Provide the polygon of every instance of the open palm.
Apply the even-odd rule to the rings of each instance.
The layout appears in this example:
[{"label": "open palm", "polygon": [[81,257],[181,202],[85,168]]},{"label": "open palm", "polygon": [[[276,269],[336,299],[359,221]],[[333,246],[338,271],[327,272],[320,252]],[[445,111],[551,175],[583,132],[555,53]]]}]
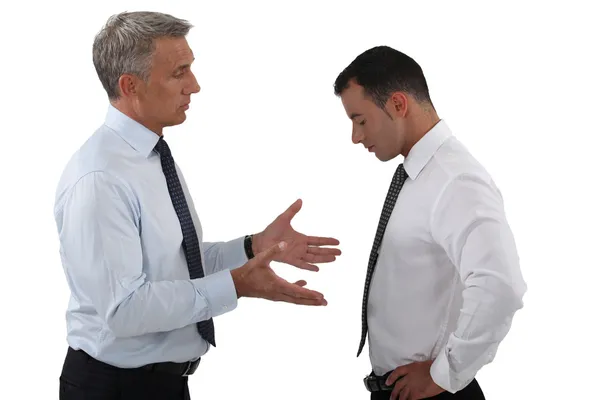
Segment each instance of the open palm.
[{"label": "open palm", "polygon": [[341,251],[337,248],[321,247],[324,246],[336,246],[340,244],[337,239],[328,237],[308,236],[293,229],[291,222],[294,217],[300,210],[302,206],[302,202],[300,199],[295,202],[285,211],[281,214],[259,234],[255,237],[258,252],[270,247],[274,244],[281,241],[285,241],[288,244],[285,250],[277,254],[274,260],[292,265],[302,269],[317,271],[320,269],[314,264],[323,263],[327,263],[335,261],[337,256],[341,255]]}]

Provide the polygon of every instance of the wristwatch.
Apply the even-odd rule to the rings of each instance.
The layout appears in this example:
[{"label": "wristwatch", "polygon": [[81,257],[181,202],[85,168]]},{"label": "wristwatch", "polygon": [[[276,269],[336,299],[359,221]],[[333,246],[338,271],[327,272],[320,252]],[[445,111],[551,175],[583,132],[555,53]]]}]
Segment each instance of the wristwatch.
[{"label": "wristwatch", "polygon": [[246,235],[244,241],[244,247],[246,255],[248,259],[252,259],[254,256],[254,254],[252,248],[252,235]]}]

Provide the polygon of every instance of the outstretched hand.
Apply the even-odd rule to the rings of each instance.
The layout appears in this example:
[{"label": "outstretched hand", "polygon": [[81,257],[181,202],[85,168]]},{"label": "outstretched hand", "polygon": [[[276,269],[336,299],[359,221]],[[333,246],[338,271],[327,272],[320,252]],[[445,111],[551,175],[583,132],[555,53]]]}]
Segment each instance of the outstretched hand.
[{"label": "outstretched hand", "polygon": [[337,256],[341,255],[341,251],[336,248],[327,248],[321,246],[336,246],[340,244],[336,238],[313,236],[308,236],[297,231],[292,228],[291,222],[294,217],[300,210],[302,206],[302,200],[298,199],[285,211],[281,214],[259,234],[254,235],[253,240],[253,252],[259,253],[281,241],[285,241],[287,245],[286,249],[275,255],[274,261],[285,263],[307,270],[316,271],[320,269],[314,264],[323,263],[329,263],[335,261]]},{"label": "outstretched hand", "polygon": [[318,306],[321,305],[328,305],[322,294],[318,292],[304,288],[306,281],[300,281],[291,283],[280,277],[271,269],[270,262],[285,251],[287,246],[285,242],[281,242],[276,244],[256,255],[244,265],[231,271],[232,276],[238,297],[252,297],[261,298],[274,301],[280,301],[297,304]]}]

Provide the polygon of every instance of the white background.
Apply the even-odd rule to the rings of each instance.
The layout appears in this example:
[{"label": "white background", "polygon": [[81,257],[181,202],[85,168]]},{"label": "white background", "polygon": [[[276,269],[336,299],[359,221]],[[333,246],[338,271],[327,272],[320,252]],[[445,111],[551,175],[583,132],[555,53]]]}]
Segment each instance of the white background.
[{"label": "white background", "polygon": [[64,314],[69,294],[61,266],[52,209],[57,179],[69,157],[102,122],[108,105],[92,64],[92,38],[111,14],[126,10],[152,10],[172,13],[197,25],[188,37],[197,59],[194,70],[203,90],[193,98],[186,123],[165,133],[185,174],[201,217],[207,240],[225,240],[262,229],[298,197],[305,201],[293,224],[304,233],[339,237],[344,255],[317,274],[278,264],[275,269],[288,279],[306,278],[310,287],[325,292],[329,307],[310,308],[242,299],[238,309],[216,320],[219,347],[209,352],[190,381],[193,399],[259,398],[264,399],[368,399],[361,380],[370,370],[367,353],[355,358],[360,332],[360,309],[365,270],[379,214],[395,163],[382,163],[350,140],[350,123],[331,87],[338,73],[362,51],[383,43],[410,54],[423,66],[435,106],[457,136],[489,170],[504,193],[507,214],[517,240],[529,293],[494,361],[477,375],[488,399],[590,398],[597,395],[599,243],[598,149],[598,21],[589,2],[480,2],[328,1],[304,2],[128,1],[85,2],[20,2],[2,6],[1,42],[2,113],[1,178],[1,282],[0,399],[58,399],[58,378],[66,350]]}]

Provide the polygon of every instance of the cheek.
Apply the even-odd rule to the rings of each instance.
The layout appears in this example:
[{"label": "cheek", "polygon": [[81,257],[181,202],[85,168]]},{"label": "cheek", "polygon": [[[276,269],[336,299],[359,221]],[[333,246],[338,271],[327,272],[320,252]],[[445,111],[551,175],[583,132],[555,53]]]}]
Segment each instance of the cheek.
[{"label": "cheek", "polygon": [[384,144],[388,139],[389,135],[388,128],[387,130],[385,126],[378,126],[371,130],[370,135],[374,141],[376,141],[380,143],[380,144]]},{"label": "cheek", "polygon": [[180,81],[173,81],[166,84],[156,86],[152,94],[153,98],[157,100],[161,103],[166,106],[176,103],[179,99],[179,95],[181,91],[179,87],[180,87]]}]

